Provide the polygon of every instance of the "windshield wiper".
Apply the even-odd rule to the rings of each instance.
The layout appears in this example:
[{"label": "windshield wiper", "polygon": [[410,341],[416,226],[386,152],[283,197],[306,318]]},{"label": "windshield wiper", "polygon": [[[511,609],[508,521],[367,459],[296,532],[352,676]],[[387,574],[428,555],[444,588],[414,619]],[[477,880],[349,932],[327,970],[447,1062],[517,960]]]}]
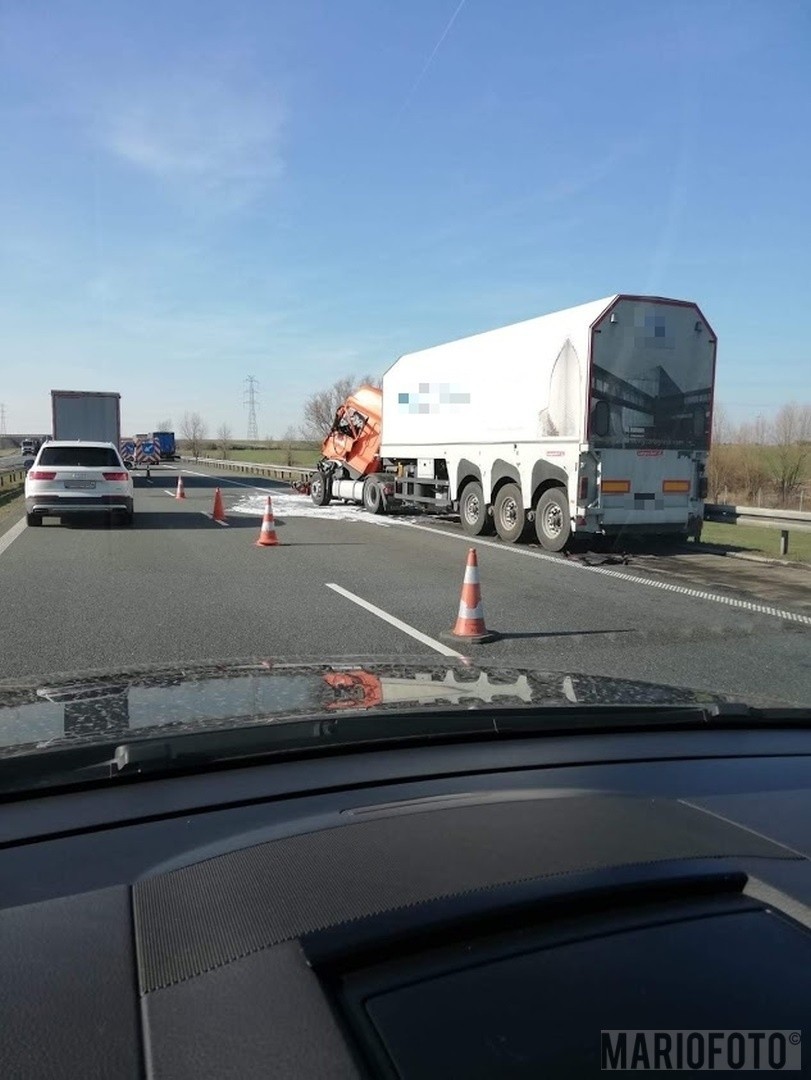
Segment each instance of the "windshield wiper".
[{"label": "windshield wiper", "polygon": [[405,714],[343,714],[337,717],[262,722],[240,727],[166,733],[129,740],[77,745],[59,745],[0,758],[0,795],[68,785],[194,772],[217,767],[259,763],[294,756],[324,755],[359,749],[396,745],[426,745],[470,740],[632,732],[738,728],[811,727],[811,710],[800,708],[761,708],[736,704],[650,706],[616,704],[522,707],[457,711],[427,710]]}]

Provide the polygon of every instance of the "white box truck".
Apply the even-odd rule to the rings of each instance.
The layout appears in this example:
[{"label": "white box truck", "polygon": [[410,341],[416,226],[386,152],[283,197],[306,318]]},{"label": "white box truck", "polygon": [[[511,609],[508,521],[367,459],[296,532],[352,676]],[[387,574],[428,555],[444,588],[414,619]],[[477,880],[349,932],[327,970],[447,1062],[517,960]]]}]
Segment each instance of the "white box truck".
[{"label": "white box truck", "polygon": [[525,538],[532,525],[542,547],[561,551],[575,534],[664,534],[699,538],[702,525],[715,372],[716,336],[696,303],[665,298],[620,294],[403,356],[384,374],[382,390],[364,386],[339,408],[311,486],[312,500],[321,505],[333,498],[362,501],[368,511],[379,514],[400,503],[459,513],[463,528],[473,537],[495,531],[509,543]]},{"label": "white box truck", "polygon": [[52,390],[52,436],[54,440],[78,440],[112,442],[118,448],[120,440],[120,393],[107,392]]}]

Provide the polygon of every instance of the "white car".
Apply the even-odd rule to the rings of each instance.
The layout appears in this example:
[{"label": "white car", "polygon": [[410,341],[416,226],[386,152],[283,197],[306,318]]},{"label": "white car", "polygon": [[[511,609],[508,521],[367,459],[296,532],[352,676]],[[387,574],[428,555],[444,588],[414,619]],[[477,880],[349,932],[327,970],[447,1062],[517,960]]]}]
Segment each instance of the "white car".
[{"label": "white car", "polygon": [[25,497],[27,525],[40,526],[44,516],[67,516],[76,514],[105,513],[118,518],[126,525],[132,525],[134,516],[133,479],[123,463],[117,447],[113,443],[76,441],[49,441],[42,446],[25,478]]}]

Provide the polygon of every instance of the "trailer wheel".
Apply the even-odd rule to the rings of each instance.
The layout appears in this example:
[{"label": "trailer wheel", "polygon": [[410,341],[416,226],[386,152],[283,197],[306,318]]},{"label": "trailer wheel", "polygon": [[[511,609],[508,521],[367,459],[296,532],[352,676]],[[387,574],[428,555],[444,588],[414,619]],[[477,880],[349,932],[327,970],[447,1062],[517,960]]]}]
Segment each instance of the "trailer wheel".
[{"label": "trailer wheel", "polygon": [[501,488],[497,494],[494,506],[494,517],[496,531],[501,539],[509,543],[515,543],[521,540],[525,533],[527,527],[526,514],[523,507],[523,500],[520,488],[515,483],[508,483]]},{"label": "trailer wheel", "polygon": [[535,527],[538,540],[541,546],[547,551],[561,551],[569,541],[571,534],[571,522],[567,494],[560,488],[550,488],[541,495],[536,508]]},{"label": "trailer wheel", "polygon": [[376,515],[383,515],[386,511],[386,500],[381,487],[379,483],[372,478],[368,478],[365,483],[363,489],[363,504],[365,509],[370,513]]},{"label": "trailer wheel", "polygon": [[493,533],[493,522],[488,514],[481,483],[471,481],[464,488],[459,503],[460,517],[463,529],[468,535],[477,536]]},{"label": "trailer wheel", "polygon": [[310,494],[312,502],[317,506],[325,506],[330,502],[332,494],[330,477],[320,470],[312,474],[310,484]]}]

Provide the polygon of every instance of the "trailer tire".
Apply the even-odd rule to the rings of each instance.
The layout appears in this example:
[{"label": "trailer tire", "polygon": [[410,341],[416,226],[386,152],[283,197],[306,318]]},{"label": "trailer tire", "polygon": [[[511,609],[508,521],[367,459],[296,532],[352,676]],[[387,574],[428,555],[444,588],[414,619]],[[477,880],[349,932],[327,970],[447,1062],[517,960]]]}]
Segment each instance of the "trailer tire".
[{"label": "trailer tire", "polygon": [[325,506],[330,502],[332,495],[331,477],[320,470],[312,474],[310,484],[310,496],[313,503],[317,506]]},{"label": "trailer tire", "polygon": [[467,534],[473,536],[480,536],[490,534],[494,531],[493,521],[488,512],[484,497],[482,485],[474,480],[464,486],[459,502],[459,510],[462,527]]},{"label": "trailer tire", "polygon": [[507,483],[500,489],[495,499],[494,512],[495,528],[500,538],[509,543],[517,543],[524,537],[527,527],[526,514],[523,507],[523,500],[520,488],[515,483]]},{"label": "trailer tire", "polygon": [[363,505],[367,512],[374,515],[383,515],[386,511],[386,499],[380,484],[372,478],[368,478],[365,483],[363,489]]},{"label": "trailer tire", "polygon": [[542,494],[537,504],[535,516],[535,528],[538,541],[544,550],[556,552],[564,549],[571,538],[571,525],[570,514],[566,492],[562,488],[552,487]]}]

